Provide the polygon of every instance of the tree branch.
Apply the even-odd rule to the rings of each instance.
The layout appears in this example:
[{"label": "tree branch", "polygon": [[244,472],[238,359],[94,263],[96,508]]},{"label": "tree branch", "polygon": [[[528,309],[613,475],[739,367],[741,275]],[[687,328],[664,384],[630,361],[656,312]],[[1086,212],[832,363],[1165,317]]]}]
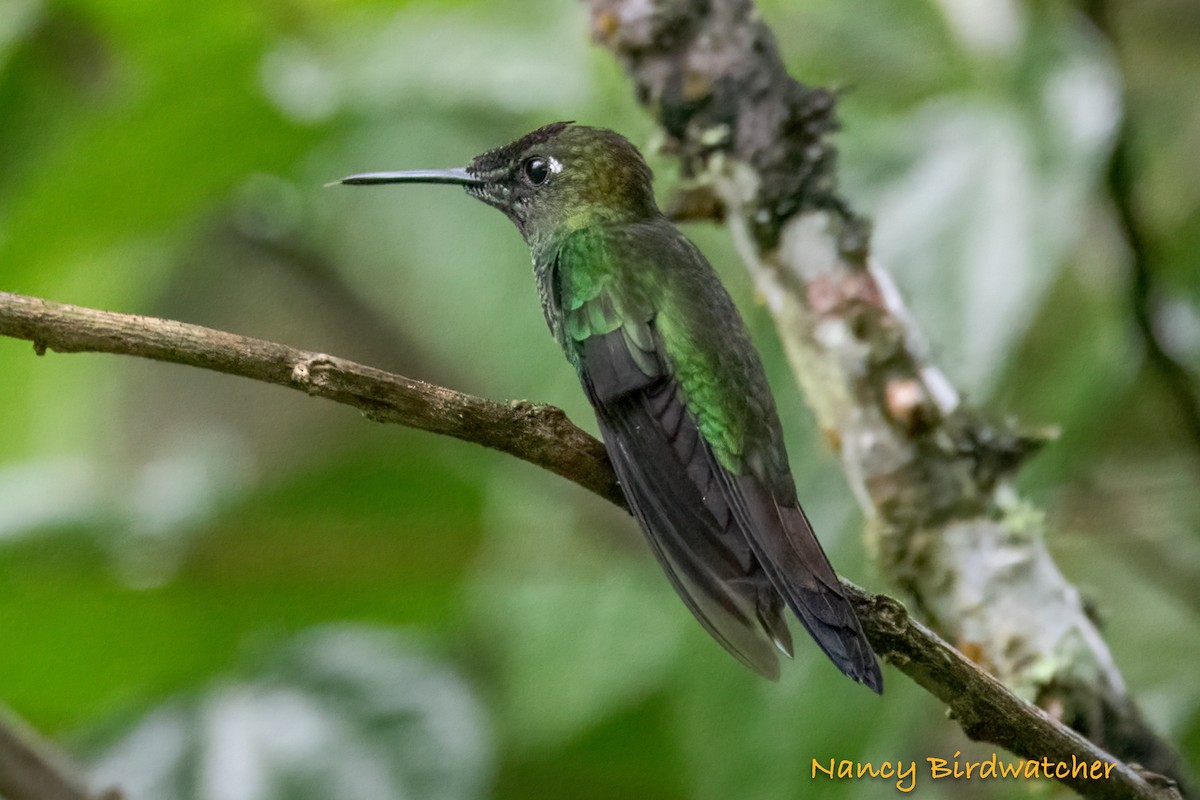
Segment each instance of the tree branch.
[{"label": "tree branch", "polygon": [[[575,426],[555,407],[522,403],[501,404],[325,355],[189,324],[52,303],[40,299],[0,292],[0,334],[32,341],[37,354],[95,352],[122,354],[199,367],[289,387],[360,409],[369,418],[452,436],[505,452],[561,476],[624,508],[624,500],[601,443]],[[1109,780],[1071,777],[1059,779],[1085,797],[1168,800],[1180,796],[1171,788],[1157,784],[1017,696],[912,618],[900,603],[883,595],[872,595],[845,581],[867,635],[878,654],[947,704],[969,738],[997,744],[1026,759],[1114,764]],[[17,769],[3,751],[9,739],[0,734],[0,770]],[[11,800],[34,796],[13,794]]]},{"label": "tree branch", "polygon": [[[9,800],[93,800],[74,775],[74,771],[61,754],[44,741],[31,729],[8,709],[0,707],[0,796]],[[110,792],[104,795],[102,800],[113,800],[120,795]]]},{"label": "tree branch", "polygon": [[589,0],[594,38],[613,52],[631,76],[639,101],[656,116],[666,136],[666,151],[680,158],[693,200],[699,184],[715,194],[717,202],[683,204],[719,209],[774,320],[795,375],[828,440],[838,448],[847,477],[863,509],[881,568],[942,635],[959,645],[1007,685],[1114,752],[1182,782],[1184,771],[1174,750],[1146,725],[1077,590],[1062,576],[1044,543],[1045,515],[1018,498],[1012,483],[1017,469],[1043,442],[1008,425],[995,425],[961,403],[955,390],[923,351],[921,337],[890,278],[871,258],[868,223],[853,213],[836,188],[836,152],[827,137],[837,128],[834,93],[801,84],[788,76],[772,35],[751,0]]},{"label": "tree branch", "polygon": [[549,405],[516,402],[504,405],[320,353],[306,352],[275,343],[184,323],[57,304],[41,299],[0,292],[0,334],[32,341],[39,355],[49,349],[64,353],[92,352],[128,355],[198,367],[288,387],[358,408],[368,418],[381,422],[390,422],[474,442],[526,460],[576,483],[622,507],[625,501],[600,442],[572,424],[561,410]]},{"label": "tree branch", "polygon": [[[1123,115],[1109,164],[1107,179],[1109,192],[1117,218],[1129,248],[1131,279],[1130,292],[1131,314],[1143,344],[1148,365],[1159,374],[1171,399],[1177,408],[1182,423],[1190,435],[1194,446],[1200,446],[1200,395],[1190,370],[1171,354],[1158,329],[1159,270],[1136,207],[1134,159],[1132,149],[1134,137],[1134,117],[1127,110]],[[1089,0],[1085,5],[1085,11],[1102,34],[1109,39],[1114,49],[1118,48],[1113,6],[1106,0]]]}]

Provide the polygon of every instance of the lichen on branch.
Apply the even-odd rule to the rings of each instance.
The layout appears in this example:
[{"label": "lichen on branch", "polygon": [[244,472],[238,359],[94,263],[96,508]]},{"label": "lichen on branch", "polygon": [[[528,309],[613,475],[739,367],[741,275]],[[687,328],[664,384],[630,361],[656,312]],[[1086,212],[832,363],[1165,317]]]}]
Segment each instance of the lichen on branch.
[{"label": "lichen on branch", "polygon": [[665,135],[664,151],[678,158],[689,184],[686,199],[674,205],[693,218],[701,208],[724,219],[761,296],[766,300],[793,372],[827,440],[833,443],[866,518],[865,532],[882,570],[942,636],[967,650],[1004,683],[1118,754],[1182,781],[1182,766],[1174,750],[1145,723],[1079,593],[1062,575],[1044,543],[1044,517],[1017,496],[1012,483],[1018,468],[1046,439],[968,408],[920,344],[923,340],[892,281],[871,254],[870,225],[853,211],[836,186],[836,152],[829,135],[837,129],[835,94],[789,77],[772,34],[752,0],[584,0],[591,12],[593,38],[613,52],[626,69],[638,99],[657,119]]}]

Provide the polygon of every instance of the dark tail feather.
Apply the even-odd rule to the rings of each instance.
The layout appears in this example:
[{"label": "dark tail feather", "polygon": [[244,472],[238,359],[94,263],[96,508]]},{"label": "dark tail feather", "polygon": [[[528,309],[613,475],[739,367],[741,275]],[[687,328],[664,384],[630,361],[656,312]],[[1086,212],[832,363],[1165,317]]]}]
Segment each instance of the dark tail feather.
[{"label": "dark tail feather", "polygon": [[793,643],[784,612],[784,604],[776,591],[763,588],[758,591],[758,618],[760,623],[770,636],[778,650],[790,658],[794,655]]},{"label": "dark tail feather", "polygon": [[785,595],[802,623],[822,649],[842,672],[882,695],[882,674],[874,653],[862,630],[855,610],[843,593],[839,582],[801,509],[793,507],[778,509],[788,536],[806,569],[787,573],[792,579]]},{"label": "dark tail feather", "polygon": [[753,548],[771,580],[818,645],[843,673],[878,693],[882,694],[882,673],[873,651],[863,632],[853,607],[843,593],[837,577],[799,506],[779,506],[756,477],[745,475],[735,478],[742,501],[738,513],[743,514]]}]

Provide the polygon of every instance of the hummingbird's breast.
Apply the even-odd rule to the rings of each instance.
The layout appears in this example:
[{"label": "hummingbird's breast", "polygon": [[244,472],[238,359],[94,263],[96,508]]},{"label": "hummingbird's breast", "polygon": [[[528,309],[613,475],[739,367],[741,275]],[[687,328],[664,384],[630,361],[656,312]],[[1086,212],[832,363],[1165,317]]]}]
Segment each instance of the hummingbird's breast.
[{"label": "hummingbird's breast", "polygon": [[563,312],[561,306],[561,286],[558,274],[558,256],[559,246],[555,245],[533,250],[532,256],[533,270],[541,307],[549,329],[554,338],[565,351],[567,350],[563,325]]}]

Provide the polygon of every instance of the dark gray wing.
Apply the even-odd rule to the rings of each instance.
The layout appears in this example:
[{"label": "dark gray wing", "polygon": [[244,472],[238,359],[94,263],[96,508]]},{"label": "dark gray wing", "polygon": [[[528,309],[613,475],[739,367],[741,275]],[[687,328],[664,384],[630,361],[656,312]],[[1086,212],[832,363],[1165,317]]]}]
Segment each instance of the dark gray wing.
[{"label": "dark gray wing", "polygon": [[[653,550],[683,601],[709,633],[740,661],[771,680],[779,676],[777,648],[791,655],[791,639],[781,613],[781,604],[739,528],[698,427],[686,407],[681,390],[654,349],[642,350],[624,328],[605,334],[592,335],[579,344],[580,377],[593,404],[609,455],[631,508],[642,527]],[[654,342],[652,326],[645,322],[644,341]]]}]

